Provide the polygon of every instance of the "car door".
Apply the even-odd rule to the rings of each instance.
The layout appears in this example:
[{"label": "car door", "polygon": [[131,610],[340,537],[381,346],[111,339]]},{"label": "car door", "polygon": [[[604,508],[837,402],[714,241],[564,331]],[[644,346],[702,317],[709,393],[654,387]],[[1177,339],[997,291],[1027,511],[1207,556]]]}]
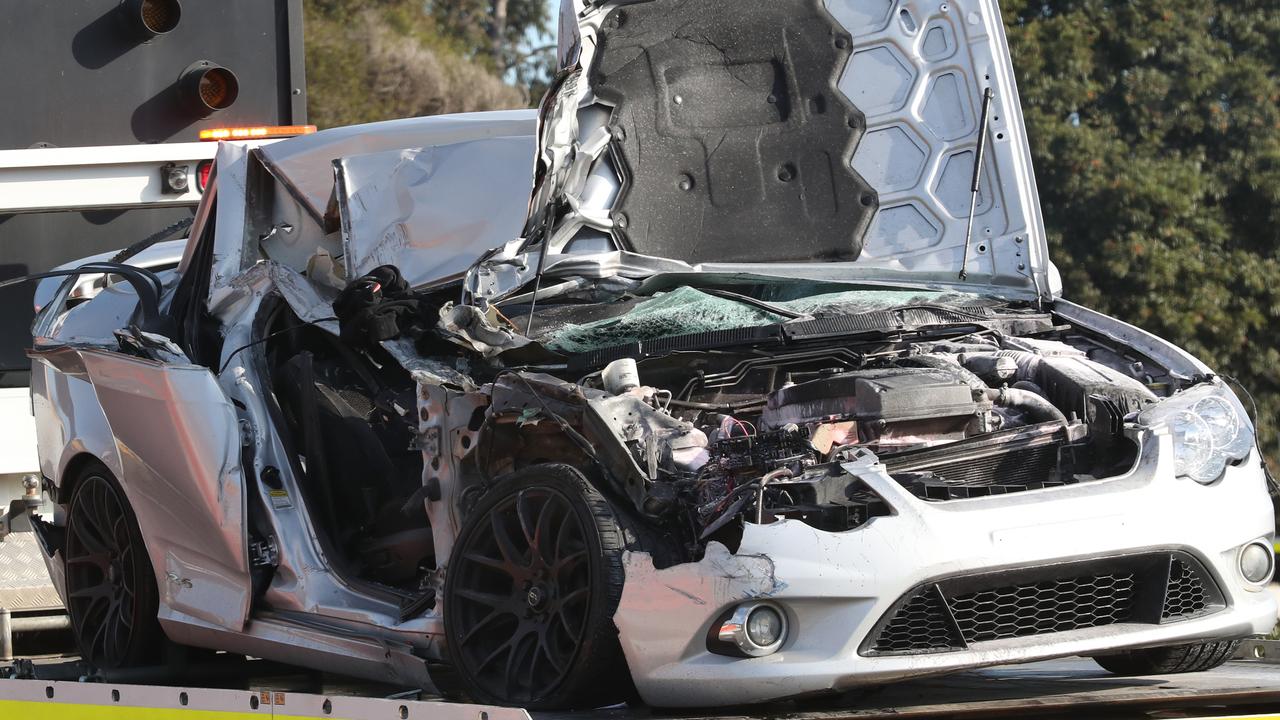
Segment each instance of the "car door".
[{"label": "car door", "polygon": [[[77,454],[89,451],[113,470],[134,511],[158,580],[162,620],[210,625],[231,630],[241,630],[247,618],[251,596],[245,524],[246,502],[240,463],[240,434],[236,412],[209,367],[190,360],[185,338],[203,334],[186,321],[203,305],[208,280],[186,276],[207,270],[207,264],[183,260],[185,269],[167,314],[173,338],[133,332],[127,327],[132,313],[119,310],[131,302],[124,284],[66,312],[50,308],[37,319],[33,355],[41,381],[33,385],[33,399],[42,433],[42,457],[55,447],[61,450],[55,467],[45,467],[62,483],[62,472]],[[194,258],[212,244],[217,193],[213,183],[192,227]]]}]

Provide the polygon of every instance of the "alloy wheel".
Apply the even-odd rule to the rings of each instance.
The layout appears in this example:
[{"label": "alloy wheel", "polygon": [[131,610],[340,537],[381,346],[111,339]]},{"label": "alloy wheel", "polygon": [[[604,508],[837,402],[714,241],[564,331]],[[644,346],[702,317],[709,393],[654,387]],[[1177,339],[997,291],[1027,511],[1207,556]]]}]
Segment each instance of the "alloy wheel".
[{"label": "alloy wheel", "polygon": [[150,570],[141,543],[134,540],[126,505],[115,486],[101,475],[91,475],[81,480],[72,503],[67,524],[66,557],[66,584],[69,610],[75,635],[85,660],[98,667],[115,668],[126,665],[135,653],[139,625],[147,619],[140,617],[139,588],[140,570]]},{"label": "alloy wheel", "polygon": [[574,663],[582,643],[590,608],[592,579],[586,528],[567,497],[551,487],[524,488],[489,507],[458,548],[451,568],[455,653],[474,682],[492,695],[514,701],[529,701],[544,696],[560,685]]}]

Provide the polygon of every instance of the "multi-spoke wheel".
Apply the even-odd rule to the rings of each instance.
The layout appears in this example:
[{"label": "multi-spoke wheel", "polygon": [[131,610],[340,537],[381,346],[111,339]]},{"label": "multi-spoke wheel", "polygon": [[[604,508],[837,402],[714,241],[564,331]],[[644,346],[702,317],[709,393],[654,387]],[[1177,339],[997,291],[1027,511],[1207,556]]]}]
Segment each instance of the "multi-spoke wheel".
[{"label": "multi-spoke wheel", "polygon": [[483,497],[468,516],[452,554],[447,573],[444,603],[447,640],[460,680],[476,701],[544,709],[594,707],[623,699],[630,685],[611,618],[622,592],[622,534],[610,505],[580,473],[566,466],[547,465],[529,468],[511,475]]},{"label": "multi-spoke wheel", "polygon": [[66,543],[66,586],[68,606],[74,633],[84,660],[95,667],[110,669],[134,665],[153,659],[159,648],[162,636],[156,616],[158,603],[154,575],[132,512],[119,488],[105,468],[94,465],[81,474],[68,511]]}]

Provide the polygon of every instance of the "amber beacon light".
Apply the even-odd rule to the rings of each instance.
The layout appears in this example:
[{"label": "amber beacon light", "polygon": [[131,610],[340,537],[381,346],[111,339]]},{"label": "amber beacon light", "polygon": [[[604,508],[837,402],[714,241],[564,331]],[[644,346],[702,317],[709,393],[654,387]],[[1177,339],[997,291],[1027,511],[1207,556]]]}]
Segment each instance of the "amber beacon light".
[{"label": "amber beacon light", "polygon": [[243,140],[250,140],[276,138],[284,138],[315,133],[318,129],[313,125],[295,125],[293,126],[261,126],[216,128],[201,130],[198,137],[202,141]]},{"label": "amber beacon light", "polygon": [[187,67],[180,76],[179,87],[183,102],[194,112],[203,117],[207,117],[217,111],[226,109],[235,103],[239,93],[239,83],[235,73],[228,69],[207,60],[201,60]]},{"label": "amber beacon light", "polygon": [[180,0],[123,0],[119,7],[123,18],[130,28],[144,41],[169,33],[178,27],[181,19],[182,10]]}]

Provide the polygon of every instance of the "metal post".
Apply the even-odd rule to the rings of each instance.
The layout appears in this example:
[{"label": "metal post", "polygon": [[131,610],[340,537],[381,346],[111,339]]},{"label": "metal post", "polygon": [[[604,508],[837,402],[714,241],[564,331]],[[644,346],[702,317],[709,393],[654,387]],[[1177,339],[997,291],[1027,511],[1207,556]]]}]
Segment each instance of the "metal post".
[{"label": "metal post", "polygon": [[0,662],[9,662],[13,660],[13,640],[11,622],[11,612],[6,608],[0,608]]}]

